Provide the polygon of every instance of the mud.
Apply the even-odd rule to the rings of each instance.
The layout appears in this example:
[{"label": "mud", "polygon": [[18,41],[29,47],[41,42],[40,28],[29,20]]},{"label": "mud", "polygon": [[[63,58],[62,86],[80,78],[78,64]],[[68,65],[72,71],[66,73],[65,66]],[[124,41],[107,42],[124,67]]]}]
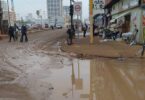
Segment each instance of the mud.
[{"label": "mud", "polygon": [[[56,38],[56,34],[53,36],[49,36],[55,33],[53,32],[48,33],[44,32],[46,33],[36,34],[31,36],[32,41],[23,44],[19,43],[8,43],[5,41],[0,42],[0,64],[1,62],[0,69],[0,100],[145,100],[145,68],[145,64],[144,59],[105,59],[101,58],[91,59],[81,59],[73,58],[66,54],[61,52],[60,48],[61,44],[61,39],[64,35],[62,34]],[[55,31],[57,34],[61,30]],[[47,41],[50,39],[52,41]]]}]

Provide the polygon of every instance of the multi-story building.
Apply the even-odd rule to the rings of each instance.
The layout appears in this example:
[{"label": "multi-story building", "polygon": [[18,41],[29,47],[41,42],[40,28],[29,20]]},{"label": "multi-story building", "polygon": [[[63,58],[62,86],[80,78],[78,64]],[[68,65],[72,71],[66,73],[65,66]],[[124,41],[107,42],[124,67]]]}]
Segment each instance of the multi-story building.
[{"label": "multi-story building", "polygon": [[68,6],[63,6],[63,16],[71,16],[69,15],[70,11],[70,7]]},{"label": "multi-story building", "polygon": [[47,0],[47,12],[48,16],[62,16],[62,11],[63,9],[62,4],[62,0]]},{"label": "multi-story building", "polygon": [[94,25],[99,28],[103,27],[104,25],[104,16],[103,18],[104,14],[104,8],[103,10],[104,6],[104,1],[102,0],[94,0],[93,3],[93,11],[94,21]]},{"label": "multi-story building", "polygon": [[70,14],[69,16],[70,11],[70,7],[68,6],[63,6],[63,14],[65,25],[66,26],[70,25]]},{"label": "multi-story building", "polygon": [[9,15],[8,12],[8,5],[6,1],[2,0],[0,1],[1,3],[1,14],[2,12],[1,19],[1,29],[2,33],[6,33],[8,28]]},{"label": "multi-story building", "polygon": [[62,0],[47,0],[47,13],[50,25],[55,25],[60,21],[58,20],[62,19],[63,15],[62,17],[63,13]]},{"label": "multi-story building", "polygon": [[[145,0],[110,0],[110,2],[106,4],[106,8],[109,7],[107,8],[112,8],[111,11],[112,20],[109,22],[116,22],[118,27],[120,27],[120,31],[121,29],[122,33],[131,32],[133,33],[136,25],[139,31],[137,35],[136,39],[138,43],[142,43],[145,38],[142,37],[145,37]],[[104,0],[107,1],[109,0]]]}]

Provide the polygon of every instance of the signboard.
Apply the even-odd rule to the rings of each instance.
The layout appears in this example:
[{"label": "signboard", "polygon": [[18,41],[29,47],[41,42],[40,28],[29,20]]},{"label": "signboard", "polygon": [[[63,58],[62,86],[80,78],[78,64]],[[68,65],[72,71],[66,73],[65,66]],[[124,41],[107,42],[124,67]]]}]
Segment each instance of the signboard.
[{"label": "signboard", "polygon": [[104,8],[104,4],[103,0],[94,0],[94,1],[93,5],[94,4],[93,8],[96,9],[103,9]]},{"label": "signboard", "polygon": [[137,12],[133,13],[132,14],[131,18],[133,25],[137,25]]},{"label": "signboard", "polygon": [[74,14],[76,15],[80,15],[81,17],[82,13],[82,2],[75,2],[74,5]]},{"label": "signboard", "polygon": [[105,13],[104,12],[104,8],[103,10],[104,6],[104,1],[102,0],[93,0],[93,16],[100,13],[101,14]]}]

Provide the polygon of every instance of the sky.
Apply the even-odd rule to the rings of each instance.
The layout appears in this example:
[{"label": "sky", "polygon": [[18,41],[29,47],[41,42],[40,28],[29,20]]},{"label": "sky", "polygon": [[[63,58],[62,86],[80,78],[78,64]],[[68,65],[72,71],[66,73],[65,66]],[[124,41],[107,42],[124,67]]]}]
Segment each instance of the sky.
[{"label": "sky", "polygon": [[[35,15],[36,17],[36,10],[42,9],[40,10],[42,11],[44,16],[46,17],[47,16],[47,12],[45,11],[47,11],[46,0],[14,0],[15,10],[18,16],[19,17],[26,16],[29,14],[27,13],[32,13],[34,17]],[[83,15],[83,19],[86,18],[88,18],[89,8],[88,8],[89,6],[89,2],[88,4],[89,0],[83,0]],[[63,0],[63,5],[69,5],[69,1],[71,0]],[[77,1],[82,1],[82,0],[74,0]]]}]

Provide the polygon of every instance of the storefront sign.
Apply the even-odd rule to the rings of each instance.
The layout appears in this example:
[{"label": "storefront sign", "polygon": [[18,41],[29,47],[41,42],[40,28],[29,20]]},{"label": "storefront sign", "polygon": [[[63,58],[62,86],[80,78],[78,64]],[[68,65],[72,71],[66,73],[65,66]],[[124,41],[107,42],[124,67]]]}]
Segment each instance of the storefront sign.
[{"label": "storefront sign", "polygon": [[131,19],[133,23],[133,25],[137,25],[137,13],[135,12],[136,13],[132,13]]},{"label": "storefront sign", "polygon": [[94,0],[93,6],[94,4],[93,8],[96,9],[102,9],[104,6],[104,2],[101,0]]}]

